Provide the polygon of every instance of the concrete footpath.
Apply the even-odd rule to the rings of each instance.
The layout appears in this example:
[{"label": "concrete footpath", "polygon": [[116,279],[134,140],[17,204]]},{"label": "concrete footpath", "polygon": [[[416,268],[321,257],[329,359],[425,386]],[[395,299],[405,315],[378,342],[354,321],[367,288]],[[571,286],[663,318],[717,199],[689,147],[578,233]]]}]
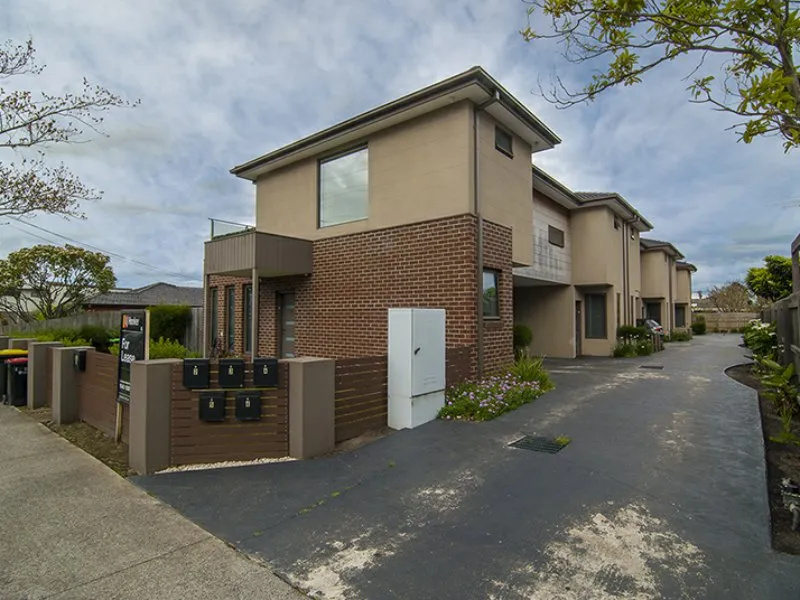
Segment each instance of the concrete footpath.
[{"label": "concrete footpath", "polygon": [[1,600],[78,599],[232,599],[236,598],[290,600],[304,597],[264,567],[238,553],[161,502],[121,478],[97,460],[13,408],[0,405],[0,596]]}]

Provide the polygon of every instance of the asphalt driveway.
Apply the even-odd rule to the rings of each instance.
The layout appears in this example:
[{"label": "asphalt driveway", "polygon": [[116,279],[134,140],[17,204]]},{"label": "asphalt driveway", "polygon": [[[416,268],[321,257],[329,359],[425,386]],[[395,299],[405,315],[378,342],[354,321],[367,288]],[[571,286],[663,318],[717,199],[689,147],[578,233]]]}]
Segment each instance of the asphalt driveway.
[{"label": "asphalt driveway", "polygon": [[[434,422],[412,431],[398,432],[351,453],[316,460],[140,477],[134,481],[219,537],[268,563],[276,572],[300,588],[324,598],[467,598],[518,599],[702,598],[783,599],[800,597],[800,559],[771,552],[760,423],[755,393],[725,376],[723,368],[744,361],[738,335],[697,337],[691,344],[671,344],[666,351],[645,359],[565,361],[551,363],[558,388],[533,404],[486,424]],[[507,444],[528,433],[572,437],[570,446],[554,455],[511,448]]]}]

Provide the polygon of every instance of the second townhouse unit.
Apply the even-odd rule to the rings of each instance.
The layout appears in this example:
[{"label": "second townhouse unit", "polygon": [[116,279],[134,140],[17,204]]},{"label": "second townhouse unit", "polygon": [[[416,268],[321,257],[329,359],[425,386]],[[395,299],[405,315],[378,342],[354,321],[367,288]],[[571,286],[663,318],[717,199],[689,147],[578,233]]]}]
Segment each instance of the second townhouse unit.
[{"label": "second townhouse unit", "polygon": [[255,227],[237,227],[217,220],[205,248],[206,346],[237,354],[344,358],[386,354],[388,308],[445,308],[448,363],[460,362],[462,371],[473,375],[497,369],[513,360],[513,324],[519,321],[532,325],[535,351],[554,356],[607,355],[613,345],[617,324],[633,322],[641,309],[639,234],[652,226],[617,194],[575,194],[531,164],[531,157],[561,142],[551,130],[479,66],[465,72],[374,109],[233,168],[232,174],[253,182],[255,189]]}]

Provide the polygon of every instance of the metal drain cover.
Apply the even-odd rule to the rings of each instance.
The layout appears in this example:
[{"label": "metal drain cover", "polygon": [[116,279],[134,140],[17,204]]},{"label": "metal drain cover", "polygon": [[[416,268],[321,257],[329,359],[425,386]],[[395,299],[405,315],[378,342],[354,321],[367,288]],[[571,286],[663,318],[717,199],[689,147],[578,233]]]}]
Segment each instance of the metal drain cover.
[{"label": "metal drain cover", "polygon": [[641,366],[638,368],[644,369],[648,369],[661,370],[665,369],[663,365],[640,365]]},{"label": "metal drain cover", "polygon": [[565,446],[557,442],[553,439],[545,437],[539,437],[527,435],[509,444],[510,447],[546,453],[554,454],[562,450]]}]

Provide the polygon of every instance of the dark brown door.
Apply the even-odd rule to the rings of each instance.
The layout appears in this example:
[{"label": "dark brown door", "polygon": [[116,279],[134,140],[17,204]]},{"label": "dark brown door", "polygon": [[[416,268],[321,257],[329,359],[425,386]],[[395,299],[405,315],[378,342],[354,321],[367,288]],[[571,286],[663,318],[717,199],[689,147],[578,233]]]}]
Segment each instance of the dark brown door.
[{"label": "dark brown door", "polygon": [[281,358],[291,358],[295,357],[295,293],[282,293],[279,296],[279,351]]},{"label": "dark brown door", "polygon": [[575,338],[576,356],[582,356],[582,312],[581,301],[575,301]]}]

